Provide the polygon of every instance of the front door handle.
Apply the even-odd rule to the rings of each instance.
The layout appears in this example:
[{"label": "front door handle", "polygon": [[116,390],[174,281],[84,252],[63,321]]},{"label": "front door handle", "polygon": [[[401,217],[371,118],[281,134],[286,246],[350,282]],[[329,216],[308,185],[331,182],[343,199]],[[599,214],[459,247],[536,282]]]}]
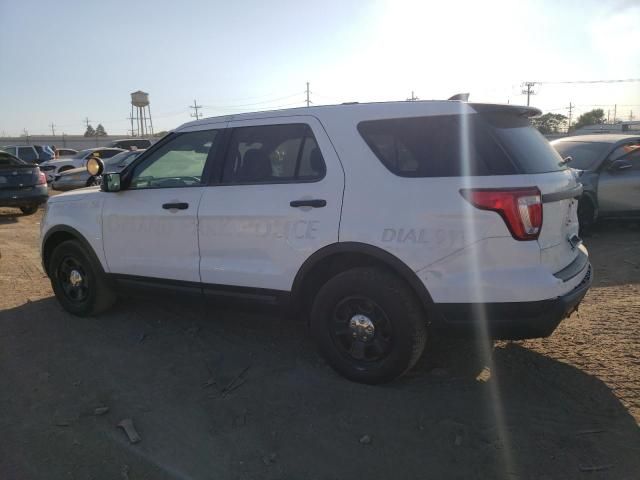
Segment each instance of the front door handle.
[{"label": "front door handle", "polygon": [[290,202],[290,206],[295,208],[298,207],[304,207],[321,208],[326,206],[326,200],[322,199],[311,199],[309,200],[296,200]]},{"label": "front door handle", "polygon": [[162,205],[162,208],[167,210],[171,210],[175,209],[180,210],[184,210],[188,209],[189,205],[188,203],[178,202],[176,203],[166,203]]}]

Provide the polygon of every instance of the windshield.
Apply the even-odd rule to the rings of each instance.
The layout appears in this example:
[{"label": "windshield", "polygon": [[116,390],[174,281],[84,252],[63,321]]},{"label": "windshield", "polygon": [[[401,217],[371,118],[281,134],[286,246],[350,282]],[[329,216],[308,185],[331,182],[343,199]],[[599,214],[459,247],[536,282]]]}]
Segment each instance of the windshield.
[{"label": "windshield", "polygon": [[564,142],[558,142],[552,145],[562,158],[571,157],[572,159],[569,163],[569,167],[581,170],[589,170],[597,168],[611,144],[604,142],[593,142],[568,141]]},{"label": "windshield", "polygon": [[71,157],[71,158],[76,159],[81,159],[85,157],[93,151],[92,149],[88,149],[80,151]]}]

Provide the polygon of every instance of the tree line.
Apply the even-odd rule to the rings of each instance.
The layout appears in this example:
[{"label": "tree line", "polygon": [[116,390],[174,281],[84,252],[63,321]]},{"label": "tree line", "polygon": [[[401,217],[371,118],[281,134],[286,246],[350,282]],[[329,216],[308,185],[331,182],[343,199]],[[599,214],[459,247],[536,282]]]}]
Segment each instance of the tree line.
[{"label": "tree line", "polygon": [[88,124],[86,130],[84,134],[85,137],[95,137],[106,136],[108,135],[104,128],[102,124],[98,124],[98,126],[94,129],[92,125]]},{"label": "tree line", "polygon": [[603,124],[605,121],[605,115],[603,109],[594,109],[581,115],[573,125],[568,126],[568,119],[565,115],[548,112],[538,117],[531,119],[532,125],[538,129],[543,134],[549,134],[562,133],[567,131],[567,126],[569,132],[574,131],[585,126],[590,125]]}]

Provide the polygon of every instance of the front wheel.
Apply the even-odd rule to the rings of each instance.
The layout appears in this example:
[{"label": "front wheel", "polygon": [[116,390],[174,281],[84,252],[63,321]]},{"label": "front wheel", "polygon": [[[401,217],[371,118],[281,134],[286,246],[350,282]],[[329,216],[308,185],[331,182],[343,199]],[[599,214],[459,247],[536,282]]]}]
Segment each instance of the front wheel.
[{"label": "front wheel", "polygon": [[65,309],[74,315],[83,316],[95,315],[105,310],[115,302],[115,296],[97,260],[80,242],[73,240],[62,242],[56,247],[52,254],[48,270],[54,292],[58,300]]},{"label": "front wheel", "polygon": [[333,277],[321,288],[313,303],[311,315],[311,331],[321,354],[336,371],[350,380],[362,383],[373,384],[388,382],[408,371],[419,359],[424,349],[427,333],[424,311],[415,295],[403,281],[394,275],[379,269],[366,267],[348,270]]}]

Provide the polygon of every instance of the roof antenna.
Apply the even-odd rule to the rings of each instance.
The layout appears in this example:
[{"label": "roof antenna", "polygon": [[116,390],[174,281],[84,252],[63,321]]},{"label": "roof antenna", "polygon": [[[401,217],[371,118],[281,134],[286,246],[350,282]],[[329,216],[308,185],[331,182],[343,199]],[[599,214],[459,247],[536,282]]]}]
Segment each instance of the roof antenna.
[{"label": "roof antenna", "polygon": [[470,93],[461,93],[454,95],[447,100],[451,100],[468,101],[468,99],[470,95]]}]

